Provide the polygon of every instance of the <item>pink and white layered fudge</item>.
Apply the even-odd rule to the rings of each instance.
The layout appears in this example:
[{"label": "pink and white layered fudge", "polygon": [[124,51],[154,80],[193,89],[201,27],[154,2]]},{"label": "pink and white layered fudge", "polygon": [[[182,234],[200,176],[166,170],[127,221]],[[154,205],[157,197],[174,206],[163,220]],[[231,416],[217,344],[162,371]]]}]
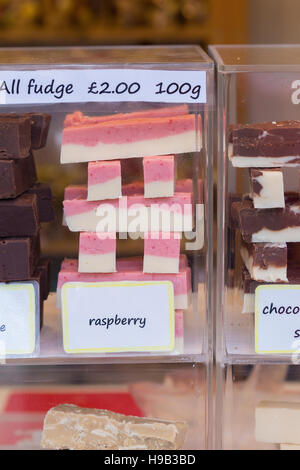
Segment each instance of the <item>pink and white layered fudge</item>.
[{"label": "pink and white layered fudge", "polygon": [[159,197],[170,197],[174,195],[174,155],[167,155],[163,156],[144,157],[143,161],[144,181],[144,194],[146,198]]},{"label": "pink and white layered fudge", "polygon": [[179,273],[180,241],[180,233],[151,232],[153,233],[145,233],[144,238],[144,256],[143,271],[146,273]]},{"label": "pink and white layered fudge", "polygon": [[[112,228],[107,231],[126,232],[146,232],[150,231],[154,232],[169,231],[179,232],[186,231],[191,231],[193,226],[193,216],[192,193],[175,193],[173,197],[167,198],[146,198],[139,194],[135,194],[128,196],[124,196],[118,199],[114,199],[102,201],[89,201],[85,199],[75,198],[68,200],[64,200],[63,204],[66,223],[70,231],[77,232],[87,231],[90,232],[102,232],[108,229],[102,227],[101,220],[108,221]],[[168,226],[166,230],[166,222],[170,222]]]},{"label": "pink and white layered fudge", "polygon": [[80,233],[79,248],[79,257],[78,272],[83,273],[111,273],[116,271],[116,233],[103,233],[83,232]]},{"label": "pink and white layered fudge", "polygon": [[96,201],[110,199],[115,199],[121,197],[122,193],[121,172],[121,166],[120,161],[114,161],[106,162],[99,161],[95,162],[89,162],[88,167],[88,191],[87,200],[92,201]]},{"label": "pink and white layered fudge", "polygon": [[170,110],[171,115],[161,116],[137,117],[131,118],[129,114],[127,118],[81,123],[63,128],[61,155],[61,163],[73,163],[103,160],[112,160],[126,158],[143,157],[150,154],[159,155],[194,152],[200,150],[201,146],[197,141],[196,124],[196,116],[192,114],[175,115]]},{"label": "pink and white layered fudge", "polygon": [[183,310],[175,310],[175,350],[174,352],[181,354],[184,352],[184,315]]},{"label": "pink and white layered fudge", "polygon": [[184,310],[188,308],[190,303],[191,289],[191,271],[188,266],[186,257],[181,254],[180,261],[180,266],[179,273],[173,274],[157,274],[143,273],[143,257],[126,258],[117,260],[116,273],[80,273],[78,270],[78,260],[74,259],[67,259],[63,261],[58,277],[57,294],[57,305],[59,309],[61,305],[61,289],[64,284],[68,282],[99,282],[142,281],[168,281],[172,282],[174,289],[174,303],[175,309],[179,309]]}]

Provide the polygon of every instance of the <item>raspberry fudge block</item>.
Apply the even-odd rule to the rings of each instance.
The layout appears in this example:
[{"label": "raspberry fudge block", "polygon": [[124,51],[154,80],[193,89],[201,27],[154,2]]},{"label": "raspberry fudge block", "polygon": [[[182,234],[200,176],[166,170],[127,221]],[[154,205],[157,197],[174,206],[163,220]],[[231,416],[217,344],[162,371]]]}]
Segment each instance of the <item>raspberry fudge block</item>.
[{"label": "raspberry fudge block", "polygon": [[79,249],[79,261],[78,272],[83,273],[111,273],[116,271],[116,233],[101,233],[83,232],[80,234]]},{"label": "raspberry fudge block", "polygon": [[121,166],[120,161],[115,161],[107,162],[98,161],[88,163],[88,195],[87,200],[92,201],[97,201],[109,199],[115,199],[121,197],[122,193],[121,174]]},{"label": "raspberry fudge block", "polygon": [[283,174],[281,169],[276,168],[272,169],[250,169],[250,179],[252,196],[254,207],[259,209],[268,208],[284,208],[285,206],[284,189]]},{"label": "raspberry fudge block", "polygon": [[70,404],[62,404],[49,410],[45,418],[41,446],[48,449],[98,450],[152,450],[159,449],[164,450],[179,449],[183,446],[187,429],[187,424],[183,422],[150,418],[144,418],[124,415],[105,410],[81,408]]},{"label": "raspberry fudge block", "polygon": [[191,114],[168,117],[141,118],[107,121],[85,125],[78,125],[64,128],[62,138],[61,163],[73,163],[103,160],[114,160],[124,158],[143,157],[149,154],[159,155],[194,152],[201,148],[196,141],[196,116]]},{"label": "raspberry fudge block", "polygon": [[144,157],[143,161],[144,179],[144,194],[146,198],[157,197],[170,197],[174,195],[174,155],[168,155],[164,156]]},{"label": "raspberry fudge block", "polygon": [[60,309],[61,297],[61,289],[64,284],[68,282],[109,282],[132,281],[168,281],[172,282],[174,289],[174,303],[175,309],[180,309],[184,310],[188,308],[190,303],[191,289],[191,271],[187,264],[186,257],[181,256],[179,273],[163,274],[165,273],[143,273],[143,257],[137,257],[126,259],[117,259],[117,271],[114,273],[80,273],[78,270],[78,261],[74,259],[68,259],[63,262],[58,276],[57,293],[57,305]]},{"label": "raspberry fudge block", "polygon": [[157,233],[145,233],[144,240],[144,258],[143,271],[146,273],[179,273],[180,241],[180,233]]},{"label": "raspberry fudge block", "polygon": [[[137,194],[122,198],[103,201],[88,201],[85,199],[77,199],[66,200],[63,202],[66,224],[71,231],[79,232],[83,231],[96,232],[102,232],[107,229],[101,225],[101,220],[106,220],[110,225],[109,231],[125,232],[172,231],[192,231],[193,223],[192,193],[175,193],[173,197],[167,198],[145,198],[141,195]],[[124,223],[125,227],[120,226]]]}]

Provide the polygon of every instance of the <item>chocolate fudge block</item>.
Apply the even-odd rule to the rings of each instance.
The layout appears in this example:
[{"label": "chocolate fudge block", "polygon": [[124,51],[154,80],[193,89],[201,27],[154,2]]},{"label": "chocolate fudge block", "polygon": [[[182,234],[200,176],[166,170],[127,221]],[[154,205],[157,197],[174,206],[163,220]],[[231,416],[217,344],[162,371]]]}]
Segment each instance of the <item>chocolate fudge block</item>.
[{"label": "chocolate fudge block", "polygon": [[14,119],[23,118],[30,119],[31,129],[30,133],[31,139],[31,148],[35,150],[44,147],[46,144],[49,128],[51,120],[51,115],[44,113],[32,112],[34,113],[23,113],[19,114],[15,113],[0,114],[1,119]]},{"label": "chocolate fudge block", "polygon": [[40,226],[37,197],[35,194],[26,194],[26,193],[13,199],[0,200],[0,238],[36,236],[38,234]]},{"label": "chocolate fudge block", "polygon": [[32,149],[38,149],[43,148],[46,144],[50,124],[51,120],[51,115],[44,113],[29,113],[27,114],[31,119],[31,141]]},{"label": "chocolate fudge block", "polygon": [[14,160],[0,160],[0,199],[4,199],[15,198],[30,188],[36,181],[37,177],[35,164],[33,155],[31,154],[25,158]]},{"label": "chocolate fudge block", "polygon": [[285,207],[284,190],[283,173],[281,169],[277,168],[272,168],[268,169],[250,169],[250,174],[251,192],[254,205],[255,208],[281,208]]},{"label": "chocolate fudge block", "polygon": [[230,126],[229,133],[229,158],[231,159],[233,166],[240,167],[263,167],[300,166],[300,121],[289,120],[291,121],[276,121],[261,123]]},{"label": "chocolate fudge block", "polygon": [[247,243],[243,242],[241,248],[241,255],[252,279],[263,282],[287,282],[287,247],[286,243]]},{"label": "chocolate fudge block", "polygon": [[40,222],[49,222],[54,220],[55,216],[53,202],[52,192],[50,187],[48,184],[39,182],[33,185],[25,194],[35,194],[37,197],[38,208],[39,214],[39,218]]},{"label": "chocolate fudge block", "polygon": [[242,202],[234,202],[232,205],[232,212],[238,216],[239,227],[241,231],[244,241],[250,243],[250,242],[275,243],[300,242],[300,202],[298,193],[287,193],[285,196],[285,208],[261,209],[255,209],[252,199],[245,197]]},{"label": "chocolate fudge block", "polygon": [[41,273],[41,297],[43,300],[47,300],[50,290],[50,261],[46,259],[40,259],[38,264],[36,268],[36,271]]},{"label": "chocolate fudge block", "polygon": [[34,237],[12,238],[0,238],[0,281],[17,281],[29,279],[35,271],[40,255],[40,245],[39,236]]},{"label": "chocolate fudge block", "polygon": [[28,117],[21,117],[7,118],[0,114],[0,159],[13,159],[26,158],[29,154],[31,146],[31,119]]}]

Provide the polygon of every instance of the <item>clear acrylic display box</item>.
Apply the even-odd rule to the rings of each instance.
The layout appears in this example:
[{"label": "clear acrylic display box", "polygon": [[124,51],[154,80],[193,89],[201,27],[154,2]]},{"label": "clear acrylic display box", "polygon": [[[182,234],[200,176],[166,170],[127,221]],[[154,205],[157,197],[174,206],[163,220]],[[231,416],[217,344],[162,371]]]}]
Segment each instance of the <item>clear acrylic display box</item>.
[{"label": "clear acrylic display box", "polygon": [[[253,135],[247,140],[242,134],[245,125],[256,125],[257,130],[261,124],[275,127],[279,121],[288,121],[291,127],[296,127],[295,122],[298,118],[298,81],[300,66],[299,55],[300,47],[291,45],[257,46],[213,46],[209,48],[217,67],[218,109],[218,136],[217,140],[218,154],[218,254],[217,277],[217,355],[219,362],[271,361],[280,358],[284,362],[291,360],[291,355],[282,353],[259,353],[260,349],[255,347],[255,289],[262,284],[284,284],[290,275],[289,283],[298,284],[291,280],[299,267],[295,255],[299,244],[285,233],[281,233],[276,224],[282,215],[283,193],[291,193],[298,204],[299,182],[297,164],[297,160],[293,155],[295,151],[290,149],[292,155],[289,160],[272,158],[268,159],[269,150],[263,139],[270,139],[271,128],[267,131],[262,129],[257,146],[251,150],[253,143]],[[272,269],[280,266],[266,260],[264,266],[252,265],[253,253],[247,250],[261,249],[257,243],[272,243],[271,247],[282,242],[288,244],[284,247],[284,271],[282,275]],[[256,180],[253,172],[264,170],[263,176],[274,175],[276,164],[279,168],[276,174],[278,183],[271,179],[269,189],[264,188],[263,198],[257,198],[253,185]],[[238,208],[245,208],[244,203],[251,208],[253,217],[246,228],[246,218],[240,223],[242,212],[233,212]],[[281,202],[275,201],[271,189],[273,185],[273,194],[281,195]],[[243,153],[240,159],[234,154],[238,149]],[[252,151],[253,159],[242,158]],[[276,154],[276,143],[269,141],[273,147],[273,153]],[[287,151],[281,148],[277,150],[278,156]],[[245,146],[243,151],[235,146],[240,143]],[[271,230],[271,235],[263,233],[264,229]],[[237,124],[242,129],[238,137]],[[258,220],[261,226],[254,227]],[[276,226],[270,228],[270,221]],[[266,196],[271,199],[262,201]]]},{"label": "clear acrylic display box", "polygon": [[[212,273],[212,221],[213,215],[212,184],[212,117],[214,101],[214,62],[197,46],[159,47],[113,47],[0,49],[1,113],[46,113],[51,115],[51,122],[46,146],[34,153],[39,180],[50,184],[55,200],[55,221],[41,227],[42,256],[50,259],[52,265],[51,292],[44,304],[43,325],[40,334],[39,353],[32,357],[6,358],[0,366],[7,378],[7,388],[12,382],[16,370],[19,384],[35,385],[43,380],[40,371],[49,371],[51,385],[64,385],[62,370],[67,369],[72,376],[71,383],[75,382],[80,371],[101,368],[103,380],[109,383],[111,366],[119,373],[128,363],[141,371],[139,380],[148,381],[148,372],[142,371],[144,363],[158,375],[184,362],[193,375],[199,367],[202,372],[201,384],[200,417],[196,426],[200,439],[186,445],[201,449],[210,445],[211,433],[211,394],[207,392],[211,384],[211,366],[213,347],[213,322],[211,281]],[[133,149],[121,156],[122,183],[129,197],[137,191],[139,197],[143,197],[143,156],[157,154],[177,154],[175,160],[175,192],[187,191],[191,200],[191,224],[181,240],[181,253],[184,269],[190,270],[183,302],[182,292],[175,292],[175,310],[183,310],[180,325],[175,325],[175,347],[166,352],[158,347],[152,351],[130,351],[130,347],[124,349],[128,332],[122,339],[122,348],[118,352],[118,346],[106,351],[96,350],[67,353],[64,347],[60,291],[57,296],[57,282],[63,259],[78,259],[79,232],[69,230],[63,210],[65,188],[71,185],[82,186],[87,184],[87,170],[90,148],[80,148],[74,161],[61,163],[64,122],[67,115],[112,122],[128,118],[144,120],[140,132],[152,135],[136,159]],[[168,125],[176,133],[176,113],[194,121],[193,133],[173,142],[173,148],[163,136],[151,134],[152,121],[146,122],[147,117],[162,118],[161,126]],[[117,259],[137,257],[140,274],[145,241],[139,236],[117,238]],[[93,377],[83,373],[82,384],[88,386]],[[3,420],[19,420],[18,416],[11,417],[4,409]],[[101,276],[101,282],[113,282],[112,276]],[[129,273],[129,278],[123,277],[124,281],[136,281]],[[160,307],[157,303],[154,314],[159,315]],[[169,280],[167,273],[158,279]],[[125,372],[124,382],[130,381]],[[158,146],[162,136],[162,147]],[[180,300],[176,304],[176,294]],[[100,148],[99,155],[104,155]]]}]

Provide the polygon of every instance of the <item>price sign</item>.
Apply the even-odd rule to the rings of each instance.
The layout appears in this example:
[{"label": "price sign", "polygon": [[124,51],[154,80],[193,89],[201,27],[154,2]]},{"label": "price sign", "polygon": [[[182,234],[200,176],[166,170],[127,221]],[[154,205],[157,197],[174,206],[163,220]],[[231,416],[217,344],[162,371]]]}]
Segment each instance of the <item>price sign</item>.
[{"label": "price sign", "polygon": [[184,71],[125,69],[84,69],[80,70],[52,69],[53,70],[17,71],[0,71],[0,104],[34,104],[51,103],[108,102],[133,101],[179,103],[206,103],[206,71]]}]

